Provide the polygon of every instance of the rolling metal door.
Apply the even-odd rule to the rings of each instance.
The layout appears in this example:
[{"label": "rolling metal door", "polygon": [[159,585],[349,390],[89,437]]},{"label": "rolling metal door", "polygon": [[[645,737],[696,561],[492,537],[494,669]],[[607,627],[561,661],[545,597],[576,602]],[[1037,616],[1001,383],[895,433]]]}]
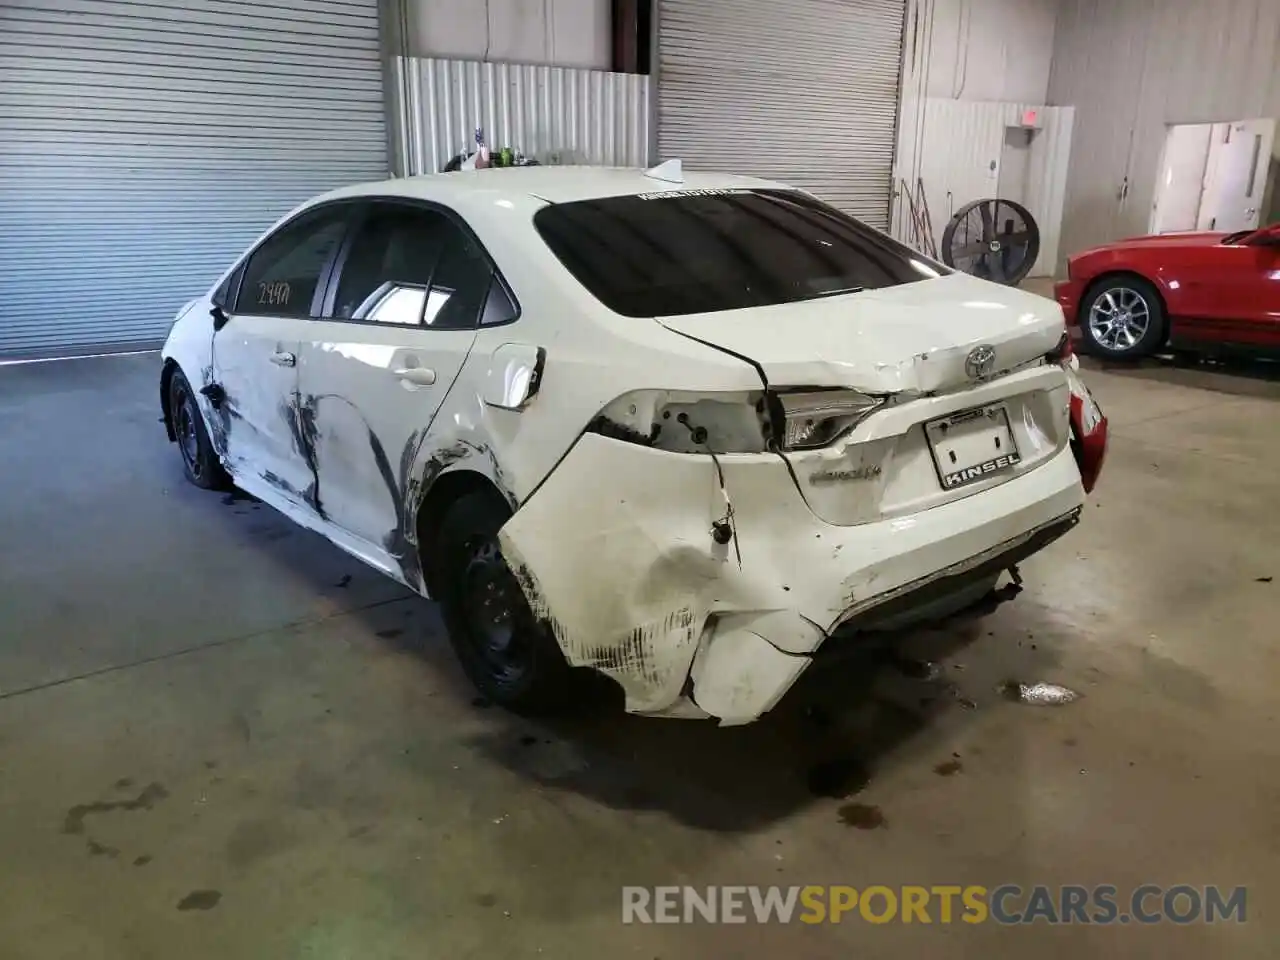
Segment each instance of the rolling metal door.
[{"label": "rolling metal door", "polygon": [[388,158],[377,0],[5,0],[0,3],[0,355],[52,355],[162,339],[182,303],[207,291],[217,276],[269,224],[297,203],[327,188],[387,176]]},{"label": "rolling metal door", "polygon": [[794,183],[879,229],[887,227],[891,194],[905,1],[896,0],[659,0],[658,136],[660,159],[680,157],[689,168],[748,174]]}]

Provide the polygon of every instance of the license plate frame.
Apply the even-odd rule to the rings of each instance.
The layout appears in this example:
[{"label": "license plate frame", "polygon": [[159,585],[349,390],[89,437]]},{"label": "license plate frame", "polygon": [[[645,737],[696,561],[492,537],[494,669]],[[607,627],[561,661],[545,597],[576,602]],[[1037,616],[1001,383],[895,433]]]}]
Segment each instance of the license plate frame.
[{"label": "license plate frame", "polygon": [[924,423],[926,439],[942,491],[951,492],[1009,472],[1018,466],[1021,462],[1007,407],[1004,403],[998,402],[968,409]]}]

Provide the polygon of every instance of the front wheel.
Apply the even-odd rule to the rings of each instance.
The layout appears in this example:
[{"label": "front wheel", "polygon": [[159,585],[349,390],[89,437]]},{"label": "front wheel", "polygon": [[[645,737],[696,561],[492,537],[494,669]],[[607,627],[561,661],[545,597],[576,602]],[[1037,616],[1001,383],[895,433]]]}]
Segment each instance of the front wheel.
[{"label": "front wheel", "polygon": [[497,494],[474,493],[461,498],[446,515],[436,540],[441,608],[452,645],[469,679],[490,701],[518,712],[543,713],[563,707],[568,694],[571,671],[549,629],[535,619],[520,585],[501,552],[497,533],[511,514]]},{"label": "front wheel", "polygon": [[182,371],[174,370],[169,387],[169,409],[170,425],[181,455],[185,474],[191,483],[205,489],[227,489],[231,482],[214,449],[192,388]]},{"label": "front wheel", "polygon": [[1080,324],[1084,344],[1092,355],[1110,359],[1136,359],[1150,355],[1164,344],[1166,337],[1166,319],[1162,302],[1156,290],[1149,282],[1134,276],[1117,275],[1100,281],[1092,288],[1081,307]]}]

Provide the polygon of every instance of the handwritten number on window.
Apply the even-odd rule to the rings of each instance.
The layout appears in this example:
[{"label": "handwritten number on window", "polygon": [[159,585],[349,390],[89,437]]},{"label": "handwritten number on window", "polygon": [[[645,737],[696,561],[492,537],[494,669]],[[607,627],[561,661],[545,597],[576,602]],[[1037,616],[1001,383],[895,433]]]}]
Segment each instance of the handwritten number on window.
[{"label": "handwritten number on window", "polygon": [[257,304],[271,306],[288,306],[291,293],[290,284],[286,281],[278,281],[276,282],[259,282]]}]

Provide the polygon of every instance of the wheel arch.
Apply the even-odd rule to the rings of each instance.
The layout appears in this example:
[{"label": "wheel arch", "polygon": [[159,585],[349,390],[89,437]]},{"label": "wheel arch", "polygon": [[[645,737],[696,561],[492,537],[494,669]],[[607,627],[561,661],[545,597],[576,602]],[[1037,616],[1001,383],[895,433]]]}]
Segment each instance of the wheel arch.
[{"label": "wheel arch", "polygon": [[455,503],[474,492],[490,496],[509,513],[513,511],[511,500],[487,474],[464,466],[441,474],[433,481],[417,507],[414,522],[422,579],[429,595],[436,596],[438,580],[436,541],[446,516]]},{"label": "wheel arch", "polygon": [[177,438],[173,427],[170,392],[174,373],[179,370],[179,365],[173,358],[169,357],[164,360],[161,371],[160,382],[160,396],[163,421],[166,433],[170,442],[176,442]]}]

